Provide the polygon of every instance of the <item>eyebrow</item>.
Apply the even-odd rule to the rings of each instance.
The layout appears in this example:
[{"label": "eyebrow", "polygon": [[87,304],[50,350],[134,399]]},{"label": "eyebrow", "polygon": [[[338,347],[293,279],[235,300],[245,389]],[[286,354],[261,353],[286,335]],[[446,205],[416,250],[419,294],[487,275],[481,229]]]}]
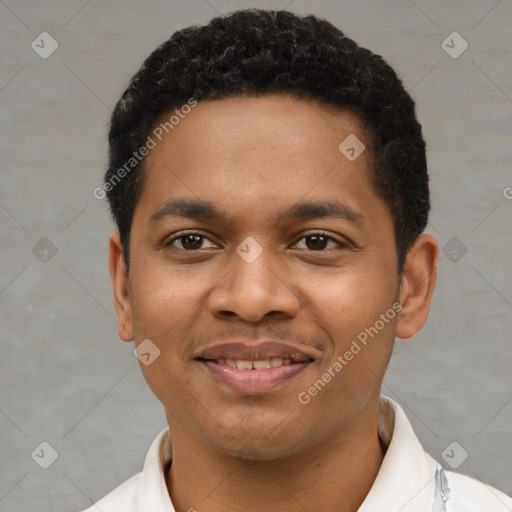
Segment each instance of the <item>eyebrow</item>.
[{"label": "eyebrow", "polygon": [[[359,224],[363,224],[366,219],[363,214],[352,209],[346,205],[337,201],[308,201],[295,204],[290,207],[281,209],[276,214],[272,216],[272,221],[293,220],[303,220],[324,218],[331,217],[340,219]],[[170,217],[174,216],[200,220],[215,220],[228,223],[230,220],[227,214],[212,203],[207,201],[196,200],[180,198],[175,198],[165,203],[160,209],[153,213],[150,219],[150,224],[154,224],[166,217]]]}]

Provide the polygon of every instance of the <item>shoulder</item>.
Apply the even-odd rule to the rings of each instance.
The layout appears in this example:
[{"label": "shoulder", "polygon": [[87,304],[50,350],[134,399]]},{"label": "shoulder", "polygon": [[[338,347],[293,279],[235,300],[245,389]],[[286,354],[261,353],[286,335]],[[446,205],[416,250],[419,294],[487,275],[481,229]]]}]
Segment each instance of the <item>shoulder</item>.
[{"label": "shoulder", "polygon": [[136,510],[135,508],[136,498],[142,475],[142,473],[138,473],[125,481],[105,496],[90,507],[82,512],[118,512],[121,510],[124,512],[131,512]]},{"label": "shoulder", "polygon": [[446,512],[480,512],[484,510],[495,512],[508,512],[512,511],[512,498],[491,486],[469,476],[453,472],[447,471],[445,472],[450,490],[448,497]]}]

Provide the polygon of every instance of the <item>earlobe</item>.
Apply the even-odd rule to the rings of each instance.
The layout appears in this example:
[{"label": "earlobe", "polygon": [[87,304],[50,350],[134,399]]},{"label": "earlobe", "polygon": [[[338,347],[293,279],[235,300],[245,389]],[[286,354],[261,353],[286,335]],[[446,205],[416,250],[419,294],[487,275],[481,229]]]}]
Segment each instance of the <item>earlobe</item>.
[{"label": "earlobe", "polygon": [[117,231],[110,236],[109,245],[109,268],[111,279],[114,303],[118,321],[118,333],[120,338],[124,341],[132,341],[134,338],[133,334],[132,317],[131,300],[129,290],[128,274],[123,253],[123,249],[120,238],[120,233]]},{"label": "earlobe", "polygon": [[400,289],[400,302],[402,306],[396,325],[396,337],[403,339],[410,338],[423,327],[427,320],[437,276],[437,265],[439,257],[439,247],[434,237],[428,233],[419,236],[408,252],[405,263]]}]

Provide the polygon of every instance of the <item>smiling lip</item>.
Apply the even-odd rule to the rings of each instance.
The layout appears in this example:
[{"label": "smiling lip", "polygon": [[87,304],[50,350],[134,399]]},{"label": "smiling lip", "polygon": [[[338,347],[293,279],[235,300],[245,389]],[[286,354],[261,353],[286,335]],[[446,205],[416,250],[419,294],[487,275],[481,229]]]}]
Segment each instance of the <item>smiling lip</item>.
[{"label": "smiling lip", "polygon": [[268,392],[302,372],[315,359],[298,349],[281,343],[270,341],[253,344],[240,342],[213,346],[206,349],[196,359],[207,369],[210,374],[237,392],[254,394]]}]

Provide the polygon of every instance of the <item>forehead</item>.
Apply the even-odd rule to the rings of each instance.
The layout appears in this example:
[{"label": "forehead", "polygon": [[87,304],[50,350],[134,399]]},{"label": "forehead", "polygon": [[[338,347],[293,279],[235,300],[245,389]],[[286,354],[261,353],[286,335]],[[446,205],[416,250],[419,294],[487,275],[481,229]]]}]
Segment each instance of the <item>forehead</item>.
[{"label": "forehead", "polygon": [[[166,132],[147,156],[145,162],[145,180],[140,206],[149,217],[173,197],[185,197],[203,200],[239,209],[241,214],[251,211],[255,216],[265,210],[270,216],[273,204],[278,208],[305,199],[321,198],[331,200],[335,196],[342,196],[345,205],[355,211],[361,210],[371,196],[375,199],[370,173],[371,157],[368,150],[369,144],[361,121],[355,113],[311,100],[301,99],[287,95],[278,94],[261,96],[238,96],[211,101],[201,101]],[[362,153],[354,159],[347,158],[345,140],[361,144],[355,148]],[[163,124],[170,115],[166,114],[161,120]]]},{"label": "forehead", "polygon": [[320,146],[337,147],[342,138],[349,134],[357,135],[361,140],[368,138],[359,115],[353,109],[341,108],[309,98],[304,98],[282,93],[257,96],[239,94],[221,99],[200,101],[194,109],[187,108],[187,114],[178,116],[167,113],[162,116],[157,124],[162,126],[171,119],[173,125],[163,130],[168,134],[173,133],[173,138],[176,145],[192,137],[196,144],[209,142],[211,147],[214,142],[218,148],[225,152],[231,147],[239,151],[251,149],[283,151],[305,152],[312,148],[318,150]]}]

